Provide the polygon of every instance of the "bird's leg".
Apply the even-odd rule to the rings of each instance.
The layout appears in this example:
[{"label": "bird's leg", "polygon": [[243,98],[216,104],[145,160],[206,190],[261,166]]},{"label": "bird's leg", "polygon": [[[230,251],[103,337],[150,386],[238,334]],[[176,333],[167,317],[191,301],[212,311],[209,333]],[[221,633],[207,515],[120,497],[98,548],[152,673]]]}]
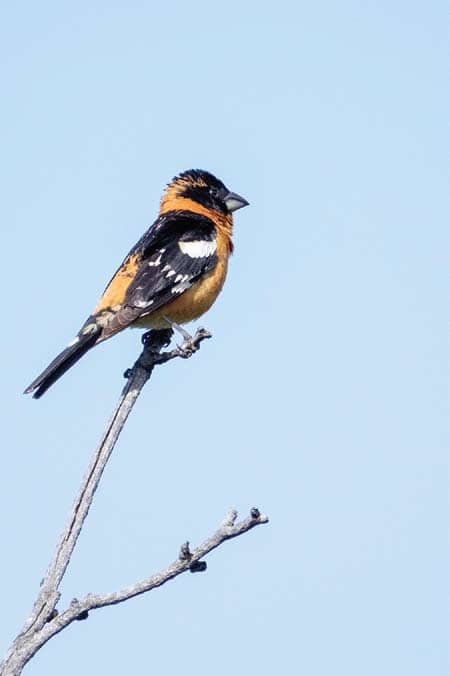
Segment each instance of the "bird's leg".
[{"label": "bird's leg", "polygon": [[183,343],[176,346],[179,352],[179,356],[186,358],[192,356],[199,348],[201,340],[206,337],[210,337],[209,332],[204,329],[197,329],[195,336],[190,335],[185,329],[165,315],[164,320],[170,325],[171,329],[180,333],[183,338]]},{"label": "bird's leg", "polygon": [[192,341],[192,337],[183,327],[166,316],[163,316],[163,319],[168,323],[172,330],[177,331],[183,338],[185,343],[186,342],[190,342]]}]

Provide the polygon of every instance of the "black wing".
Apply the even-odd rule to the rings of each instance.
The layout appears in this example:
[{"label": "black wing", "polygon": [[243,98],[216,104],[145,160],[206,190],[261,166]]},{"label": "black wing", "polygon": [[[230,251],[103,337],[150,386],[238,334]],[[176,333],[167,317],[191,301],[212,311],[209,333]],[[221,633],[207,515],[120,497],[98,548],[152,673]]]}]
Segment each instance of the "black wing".
[{"label": "black wing", "polygon": [[120,309],[116,310],[111,308],[112,314],[105,323],[102,339],[106,338],[142,316],[149,314],[173,300],[188,289],[205,274],[214,268],[217,262],[216,247],[216,229],[213,221],[203,216],[190,212],[169,212],[159,217],[150,229],[130,252],[130,256],[137,255],[139,266],[126,291],[124,300]]},{"label": "black wing", "polygon": [[150,237],[142,242],[142,252],[140,266],[126,293],[125,305],[143,309],[143,314],[151,312],[172,300],[187,289],[203,275],[214,267],[217,261],[216,250],[216,230],[213,222],[209,218],[188,212],[169,213],[159,218],[149,233]]}]

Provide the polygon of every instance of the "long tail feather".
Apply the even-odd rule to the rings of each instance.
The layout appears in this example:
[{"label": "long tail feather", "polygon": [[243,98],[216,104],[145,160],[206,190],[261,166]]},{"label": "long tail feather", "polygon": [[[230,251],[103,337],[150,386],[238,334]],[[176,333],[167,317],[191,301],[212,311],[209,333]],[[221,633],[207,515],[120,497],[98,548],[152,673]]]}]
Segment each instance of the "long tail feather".
[{"label": "long tail feather", "polygon": [[90,349],[94,346],[101,331],[99,327],[99,331],[84,335],[79,335],[74,342],[62,351],[49,365],[26,389],[23,393],[29,393],[34,392],[33,398],[38,399],[70,368]]}]

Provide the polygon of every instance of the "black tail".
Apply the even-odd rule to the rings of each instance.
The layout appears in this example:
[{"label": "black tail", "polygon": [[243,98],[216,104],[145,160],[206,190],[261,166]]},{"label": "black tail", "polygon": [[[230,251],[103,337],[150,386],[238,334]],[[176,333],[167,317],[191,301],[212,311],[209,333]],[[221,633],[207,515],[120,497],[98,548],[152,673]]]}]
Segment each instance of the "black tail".
[{"label": "black tail", "polygon": [[24,392],[25,394],[34,392],[33,397],[38,399],[70,368],[90,349],[94,346],[101,331],[100,326],[98,332],[78,336],[75,343],[70,345],[58,355],[40,375],[28,386]]}]

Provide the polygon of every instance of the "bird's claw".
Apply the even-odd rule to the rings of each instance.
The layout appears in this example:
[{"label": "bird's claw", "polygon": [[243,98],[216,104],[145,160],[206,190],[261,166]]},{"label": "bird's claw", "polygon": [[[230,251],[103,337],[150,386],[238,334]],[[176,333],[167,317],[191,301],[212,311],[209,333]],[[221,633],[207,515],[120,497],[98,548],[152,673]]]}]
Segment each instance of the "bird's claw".
[{"label": "bird's claw", "polygon": [[185,339],[182,344],[177,344],[177,348],[180,357],[186,359],[190,357],[199,349],[199,345],[195,343],[191,335],[190,337]]},{"label": "bird's claw", "polygon": [[193,354],[199,350],[202,339],[203,340],[211,337],[211,333],[207,329],[203,328],[198,328],[196,331],[194,336],[190,336],[189,333],[181,345],[177,345],[177,349],[180,357],[185,358],[190,358]]}]

